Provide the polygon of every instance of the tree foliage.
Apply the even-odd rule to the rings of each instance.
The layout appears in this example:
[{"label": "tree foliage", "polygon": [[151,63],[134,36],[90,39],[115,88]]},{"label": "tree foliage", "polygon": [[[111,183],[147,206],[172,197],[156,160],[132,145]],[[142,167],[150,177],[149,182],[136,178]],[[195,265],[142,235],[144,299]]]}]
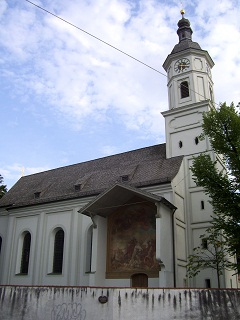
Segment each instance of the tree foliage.
[{"label": "tree foliage", "polygon": [[[230,255],[236,254],[240,258],[240,115],[232,103],[229,107],[224,103],[217,109],[213,109],[208,112],[203,114],[203,133],[201,139],[207,136],[215,153],[221,156],[214,159],[206,152],[195,158],[191,169],[193,173],[193,177],[197,185],[203,187],[205,191],[210,197],[214,212],[213,219],[213,225],[209,231],[223,234],[226,240],[225,245]],[[239,268],[236,263],[235,267]]]},{"label": "tree foliage", "polygon": [[3,178],[0,173],[0,197],[1,199],[3,195],[7,192],[7,188],[6,185],[3,185]]},{"label": "tree foliage", "polygon": [[216,270],[218,284],[218,288],[220,288],[220,277],[224,272],[224,270],[230,270],[234,269],[235,265],[229,258],[230,258],[226,244],[226,240],[223,236],[218,233],[218,231],[213,228],[209,228],[206,234],[199,236],[202,241],[201,246],[195,247],[193,250],[193,254],[188,257],[187,273],[190,278],[196,276],[200,271],[204,269],[209,268]]}]

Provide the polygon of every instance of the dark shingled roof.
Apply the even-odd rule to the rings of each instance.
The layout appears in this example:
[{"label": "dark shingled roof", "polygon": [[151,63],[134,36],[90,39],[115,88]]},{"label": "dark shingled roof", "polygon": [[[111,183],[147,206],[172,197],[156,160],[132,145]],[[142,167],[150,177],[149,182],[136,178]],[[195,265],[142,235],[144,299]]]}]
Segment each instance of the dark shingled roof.
[{"label": "dark shingled roof", "polygon": [[[79,198],[92,195],[96,195],[104,191],[118,181],[121,181],[121,176],[129,175],[129,180],[127,183],[135,187],[139,187],[169,182],[175,177],[180,167],[183,156],[166,159],[166,144],[161,144],[110,156],[85,162],[55,169],[23,177],[8,191],[0,201],[0,207],[18,207],[69,199]],[[81,185],[80,191],[75,191],[75,185]],[[40,193],[40,198],[35,198],[34,193]]]},{"label": "dark shingled roof", "polygon": [[189,49],[194,49],[201,50],[201,49],[200,45],[196,42],[191,41],[193,40],[186,39],[182,41],[175,45],[171,53],[172,54],[176,53]]}]

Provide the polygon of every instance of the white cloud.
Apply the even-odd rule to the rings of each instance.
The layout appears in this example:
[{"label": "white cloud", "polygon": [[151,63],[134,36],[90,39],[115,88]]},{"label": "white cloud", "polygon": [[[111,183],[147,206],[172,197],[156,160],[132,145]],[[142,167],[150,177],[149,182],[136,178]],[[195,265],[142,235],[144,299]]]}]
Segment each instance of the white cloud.
[{"label": "white cloud", "polygon": [[[158,88],[158,99],[166,98],[166,80],[158,77],[159,83],[150,83],[157,78],[151,71],[111,48],[86,35],[53,17],[43,14],[44,19],[40,19],[41,14],[33,7],[27,6],[16,10],[15,14],[19,14],[18,23],[13,22],[14,14],[9,14],[8,31],[14,35],[13,44],[9,42],[4,44],[15,58],[19,57],[23,62],[29,57],[32,69],[22,65],[21,84],[19,84],[19,74],[15,74],[15,84],[21,86],[24,94],[34,93],[38,95],[44,95],[46,99],[61,115],[75,120],[78,124],[88,117],[98,121],[107,121],[107,111],[114,111],[119,117],[123,117],[127,128],[138,130],[143,128],[142,113],[151,113],[151,109],[158,108],[155,101],[144,103],[147,96],[157,96],[151,92],[151,88]],[[144,6],[138,16],[131,16],[131,4],[123,1],[112,1],[110,7],[108,1],[100,1],[89,7],[85,1],[82,1],[78,10],[79,3],[75,1],[70,1],[66,10],[59,8],[58,14],[83,27],[87,30],[136,57],[153,65],[157,68],[161,68],[159,56],[163,49],[157,40],[161,37],[161,42],[166,41],[168,28],[159,29],[159,34],[153,31],[161,25],[165,25],[161,11],[150,19],[155,10],[152,2]],[[35,22],[33,27],[33,17],[38,17]],[[148,119],[153,123],[155,118]],[[164,82],[164,87],[160,84]]]},{"label": "white cloud", "polygon": [[111,146],[107,145],[103,147],[102,146],[101,150],[100,150],[103,156],[107,156],[119,153],[122,151],[120,150],[115,146]]},{"label": "white cloud", "polygon": [[3,178],[4,178],[4,182],[8,181],[7,185],[8,189],[18,180],[23,176],[31,175],[32,174],[49,170],[50,168],[46,166],[40,167],[26,167],[18,163],[14,163],[14,164],[0,167],[0,172]]},{"label": "white cloud", "polygon": [[1,174],[5,177],[9,179],[17,179],[21,176],[23,176],[33,174],[35,173],[49,170],[50,168],[45,166],[43,167],[26,167],[20,164],[16,163],[15,164],[8,166],[2,167],[0,168]]},{"label": "white cloud", "polygon": [[[6,27],[1,32],[2,44],[11,54],[10,59],[20,60],[23,65],[15,71],[15,86],[22,86],[23,94],[31,94],[44,95],[46,100],[63,116],[74,119],[78,122],[91,116],[98,119],[101,112],[101,120],[106,120],[106,114],[109,109],[114,110],[119,116],[123,116],[127,127],[141,130],[142,117],[152,109],[159,108],[159,104],[167,105],[167,96],[166,79],[162,76],[156,77],[152,71],[76,29],[28,4],[7,10],[5,18]],[[121,49],[162,71],[161,65],[166,56],[177,41],[176,30],[176,22],[180,17],[176,6],[171,3],[167,5],[156,1],[140,2],[138,12],[133,12],[133,2],[123,1],[104,1],[92,2],[71,0],[67,4],[61,4],[57,1],[46,1],[44,6],[48,9],[56,10],[57,14]],[[235,81],[239,81],[239,76],[234,71],[238,57],[236,44],[240,37],[237,22],[239,11],[234,6],[235,1],[201,1],[196,3],[196,13],[189,17],[197,30],[198,42],[203,43],[206,49],[213,50],[214,56],[219,64],[228,64],[227,70],[229,74],[234,73]],[[150,118],[152,125],[148,128],[154,130],[154,118]],[[208,32],[201,40],[201,33]],[[21,72],[20,85],[18,72]],[[170,13],[174,12],[176,17],[172,17]]]},{"label": "white cloud", "polygon": [[[86,34],[24,1],[15,1],[7,2],[3,0],[0,3],[0,70],[2,81],[12,87],[12,94],[24,101],[26,110],[42,117],[41,110],[36,110],[31,101],[42,101],[43,109],[56,115],[56,121],[65,122],[74,129],[92,132],[101,124],[118,122],[122,124],[126,131],[132,131],[139,140],[151,136],[154,141],[164,140],[164,121],[160,112],[168,109],[167,88],[167,81],[166,77],[146,67]],[[179,12],[179,1],[110,0],[88,0],[76,1],[41,0],[37,3],[90,33],[115,46],[165,74],[161,66],[167,56],[178,41],[177,31],[177,21],[181,18]],[[214,61],[213,77],[216,102],[224,101],[237,103],[240,99],[240,58],[239,0],[185,1],[186,17],[190,20],[193,31],[193,40],[198,42],[204,50],[208,50]],[[5,176],[16,176],[21,174],[21,169],[14,166],[4,166],[1,174]],[[106,155],[118,151],[118,146],[109,145],[100,152]],[[45,168],[26,168],[26,173],[36,172]]]},{"label": "white cloud", "polygon": [[237,1],[224,0],[220,1],[204,1],[206,0],[197,3],[196,12],[199,12],[199,16],[196,16],[196,20],[201,22],[201,28],[198,32],[198,37],[201,37],[201,33],[204,33],[204,37],[198,41],[201,45],[201,46],[208,50],[215,63],[215,67],[213,69],[213,80],[215,84],[215,98],[217,103],[225,101],[229,102],[233,101],[237,103],[240,96],[240,89],[239,85],[240,81],[240,75],[238,71],[240,66],[240,45],[239,47],[240,39],[239,19],[240,9],[239,2]]}]

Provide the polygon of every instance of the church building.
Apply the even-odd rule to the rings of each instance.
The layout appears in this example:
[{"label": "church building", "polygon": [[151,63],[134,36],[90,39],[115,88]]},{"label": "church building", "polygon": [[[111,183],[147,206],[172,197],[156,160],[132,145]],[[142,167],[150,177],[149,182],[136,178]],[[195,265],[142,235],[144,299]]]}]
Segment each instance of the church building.
[{"label": "church building", "polygon": [[[214,108],[214,93],[211,72],[214,63],[208,52],[202,49],[198,43],[192,41],[192,31],[189,20],[184,17],[184,11],[180,11],[183,17],[179,20],[177,32],[179,41],[163,63],[163,67],[167,73],[169,106],[162,114],[165,119],[166,143],[160,144],[22,177],[4,196],[0,201],[0,285],[28,285],[118,287],[195,287],[200,288],[217,287],[217,275],[214,269],[206,269],[193,279],[188,279],[186,272],[187,256],[192,253],[194,247],[201,245],[200,237],[211,224],[212,209],[207,194],[193,182],[190,168],[194,157],[204,151],[208,151],[213,160],[219,157],[214,154],[207,138],[200,140],[202,117],[202,113]],[[232,272],[226,271],[221,277],[221,287],[237,287],[237,276]]]}]

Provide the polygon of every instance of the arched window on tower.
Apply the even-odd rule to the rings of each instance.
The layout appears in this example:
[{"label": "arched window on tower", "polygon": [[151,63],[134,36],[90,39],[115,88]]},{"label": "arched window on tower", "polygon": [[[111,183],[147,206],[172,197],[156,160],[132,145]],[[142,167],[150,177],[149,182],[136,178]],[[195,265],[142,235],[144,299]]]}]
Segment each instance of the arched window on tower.
[{"label": "arched window on tower", "polygon": [[189,86],[188,81],[184,81],[180,83],[180,89],[181,99],[188,97],[189,97]]},{"label": "arched window on tower", "polygon": [[21,257],[20,274],[28,274],[29,264],[30,253],[31,243],[31,236],[30,232],[25,232],[25,233],[23,236],[22,253]]},{"label": "arched window on tower", "polygon": [[54,245],[53,262],[53,266],[52,273],[62,274],[63,261],[64,243],[64,232],[61,228],[56,231],[54,241]]}]

